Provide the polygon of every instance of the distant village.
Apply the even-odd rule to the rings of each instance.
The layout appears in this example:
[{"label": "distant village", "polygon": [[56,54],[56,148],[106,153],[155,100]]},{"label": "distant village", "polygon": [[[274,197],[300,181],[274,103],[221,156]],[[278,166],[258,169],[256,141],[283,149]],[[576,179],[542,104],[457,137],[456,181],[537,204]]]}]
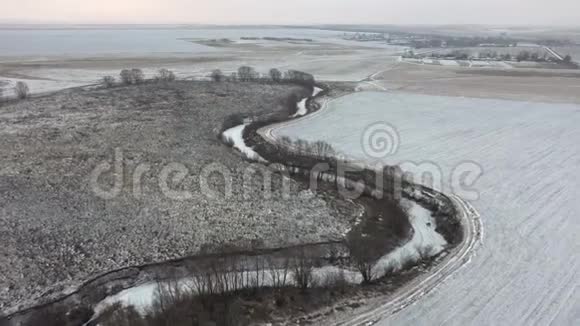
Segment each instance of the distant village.
[{"label": "distant village", "polygon": [[[568,64],[572,64],[572,58],[568,55],[561,55],[552,50],[550,47],[575,45],[573,43],[563,40],[543,40],[533,43],[508,37],[504,32],[498,36],[478,37],[461,37],[434,35],[420,35],[404,33],[368,33],[357,32],[353,33],[344,33],[342,39],[360,42],[383,42],[389,45],[402,46],[408,47],[403,57],[410,58],[426,57],[415,52],[420,49],[450,49],[445,53],[429,52],[429,57],[462,60],[481,60],[514,61],[554,62]],[[517,53],[504,53],[498,48],[517,48],[521,50]],[[462,51],[461,48],[477,48],[483,48],[476,55],[467,51]],[[498,47],[497,51],[489,49]]]},{"label": "distant village", "polygon": [[575,45],[568,41],[556,40],[545,40],[535,43],[531,43],[516,39],[510,38],[504,33],[496,37],[491,36],[485,37],[459,37],[435,35],[423,35],[403,33],[399,34],[379,33],[344,33],[343,39],[362,42],[385,42],[391,45],[408,46],[416,49],[427,48],[464,47],[520,47],[525,46],[529,47],[550,46],[560,46]]}]

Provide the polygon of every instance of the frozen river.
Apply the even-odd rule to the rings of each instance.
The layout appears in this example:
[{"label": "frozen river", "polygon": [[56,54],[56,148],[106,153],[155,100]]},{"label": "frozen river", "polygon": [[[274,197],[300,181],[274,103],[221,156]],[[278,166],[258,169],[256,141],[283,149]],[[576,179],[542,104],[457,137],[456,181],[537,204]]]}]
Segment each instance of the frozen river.
[{"label": "frozen river", "polygon": [[378,121],[388,122],[398,133],[398,146],[395,153],[381,159],[388,164],[430,162],[440,167],[443,174],[443,188],[450,191],[448,177],[456,166],[467,160],[475,162],[485,171],[474,187],[479,193],[479,199],[471,201],[481,214],[485,231],[482,245],[471,262],[415,304],[379,323],[383,326],[392,325],[578,325],[580,321],[580,294],[577,289],[580,279],[580,167],[580,106],[420,95],[400,93],[379,93],[363,92],[340,98],[330,103],[325,111],[275,131],[276,135],[298,137],[311,141],[326,140],[339,150],[358,158],[371,160],[361,144],[361,137],[368,126]]}]

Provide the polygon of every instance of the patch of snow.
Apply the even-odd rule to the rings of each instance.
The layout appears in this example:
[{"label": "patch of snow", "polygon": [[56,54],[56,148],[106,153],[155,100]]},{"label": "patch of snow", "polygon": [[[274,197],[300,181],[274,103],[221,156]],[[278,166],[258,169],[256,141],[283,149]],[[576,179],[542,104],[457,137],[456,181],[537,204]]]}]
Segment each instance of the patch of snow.
[{"label": "patch of snow", "polygon": [[303,116],[307,114],[308,112],[306,107],[306,103],[308,99],[309,98],[304,98],[304,99],[297,103],[298,110],[297,111],[294,115],[290,116],[293,118]]},{"label": "patch of snow", "polygon": [[316,97],[317,95],[323,91],[324,90],[318,87],[314,87],[314,91],[313,92],[312,97]]},{"label": "patch of snow", "polygon": [[438,61],[440,62],[439,63],[444,66],[459,66],[459,63],[457,61],[453,60],[450,60],[442,59]]},{"label": "patch of snow", "polygon": [[[132,306],[136,308],[140,312],[144,312],[153,305],[154,300],[158,287],[157,283],[151,282],[153,283],[147,283],[139,286],[124,290],[115,295],[106,298],[98,304],[96,306],[94,310],[96,316],[100,315],[104,310],[113,305],[118,303],[125,307]],[[187,284],[182,281],[184,289]]]},{"label": "patch of snow", "polygon": [[246,126],[244,123],[235,127],[229,129],[223,132],[223,138],[233,141],[233,146],[241,152],[248,158],[253,160],[262,161],[266,161],[261,156],[250,147],[245,144],[243,137],[243,132]]},{"label": "patch of snow", "polygon": [[[109,307],[115,304],[119,304],[124,307],[133,306],[139,313],[144,314],[152,307],[159,292],[160,284],[156,282],[150,282],[131,288],[122,291],[117,294],[107,297],[96,305],[94,309],[95,313],[94,318],[98,317],[101,314]],[[313,284],[324,284],[327,280],[331,280],[335,276],[344,276],[345,281],[351,284],[360,284],[363,280],[359,272],[340,268],[335,266],[324,266],[312,269],[312,280]],[[275,275],[284,275],[284,269],[279,269],[274,272],[266,270],[260,274],[260,283],[264,286],[274,286]],[[181,289],[188,293],[198,288],[194,278],[184,278],[177,281],[176,285]],[[231,280],[235,279],[242,280],[255,277],[255,271],[242,271],[244,272],[229,273],[223,276]],[[286,275],[286,285],[295,285],[294,273],[290,268]]]}]

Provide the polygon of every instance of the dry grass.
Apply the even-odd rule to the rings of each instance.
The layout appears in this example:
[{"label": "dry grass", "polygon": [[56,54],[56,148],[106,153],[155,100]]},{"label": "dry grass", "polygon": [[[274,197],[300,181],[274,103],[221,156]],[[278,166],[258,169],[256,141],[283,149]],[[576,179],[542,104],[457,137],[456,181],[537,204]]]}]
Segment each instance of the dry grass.
[{"label": "dry grass", "polygon": [[[348,212],[342,215],[318,196],[299,194],[303,187],[291,181],[291,198],[280,196],[280,179],[275,177],[272,198],[265,199],[260,176],[251,179],[246,192],[241,171],[249,166],[217,138],[226,118],[236,113],[248,116],[284,111],[280,100],[303,88],[285,85],[176,82],[164,84],[151,84],[90,91],[74,90],[0,106],[0,154],[2,165],[0,172],[0,236],[3,248],[0,257],[0,283],[5,291],[0,291],[0,306],[3,311],[20,304],[29,305],[41,296],[49,298],[89,277],[111,269],[180,257],[194,253],[205,243],[251,242],[265,246],[286,245],[338,237],[348,226]],[[116,147],[122,151],[124,164],[123,189],[117,197],[108,201],[95,196],[88,182],[91,171],[102,162],[112,163]],[[199,176],[203,168],[217,162],[231,172],[234,187],[230,198],[209,198],[200,191]],[[194,195],[188,200],[171,200],[163,195],[158,180],[161,170],[172,162],[183,164],[189,172],[181,183],[171,184],[174,189],[189,191]],[[133,190],[133,173],[139,164],[147,164],[151,169],[141,177],[141,193],[137,196]],[[212,175],[209,179],[210,188],[219,194],[224,192],[224,180]],[[106,173],[100,182],[103,187],[110,184],[112,173]]]}]

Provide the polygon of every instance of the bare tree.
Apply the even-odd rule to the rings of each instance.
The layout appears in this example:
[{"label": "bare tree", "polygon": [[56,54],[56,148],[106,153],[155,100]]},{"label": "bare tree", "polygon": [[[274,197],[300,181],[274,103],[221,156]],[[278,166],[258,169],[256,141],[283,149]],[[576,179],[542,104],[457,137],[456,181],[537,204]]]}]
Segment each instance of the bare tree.
[{"label": "bare tree", "polygon": [[29,89],[28,85],[25,83],[20,81],[18,82],[17,82],[14,88],[15,93],[18,99],[26,99],[29,95],[30,90]]},{"label": "bare tree", "polygon": [[275,82],[280,82],[282,78],[282,72],[279,70],[275,68],[271,68],[269,72],[270,78]]},{"label": "bare tree", "polygon": [[346,245],[349,250],[351,262],[360,273],[365,283],[371,282],[375,276],[373,269],[376,263],[381,257],[382,252],[378,241],[374,241],[373,236],[366,236],[360,232],[351,232],[346,241]]},{"label": "bare tree", "polygon": [[238,77],[240,81],[249,81],[253,80],[257,77],[257,73],[253,67],[245,66],[243,66],[238,69]]},{"label": "bare tree", "polygon": [[123,69],[120,74],[120,77],[122,84],[127,85],[134,84],[133,75],[131,71],[132,70],[124,69]]},{"label": "bare tree", "polygon": [[104,76],[101,80],[101,84],[106,88],[110,88],[114,86],[115,84],[115,78],[112,76]]},{"label": "bare tree", "polygon": [[334,155],[336,152],[332,146],[328,143],[323,141],[318,141],[311,145],[312,151],[315,155],[317,155],[321,157],[326,157]]},{"label": "bare tree", "polygon": [[295,283],[300,289],[305,290],[312,285],[313,277],[313,270],[314,264],[313,259],[309,256],[304,248],[300,248],[295,255],[293,264],[294,278]]},{"label": "bare tree", "polygon": [[143,71],[140,69],[134,68],[130,70],[126,69],[123,69],[120,74],[121,81],[123,85],[139,84],[143,83],[145,81],[145,77]]},{"label": "bare tree", "polygon": [[272,286],[275,288],[282,288],[286,286],[289,274],[290,265],[291,261],[290,257],[287,256],[283,258],[282,265],[278,266],[275,258],[271,258],[267,259],[268,268],[272,281]]},{"label": "bare tree", "polygon": [[174,73],[167,69],[163,68],[159,70],[157,75],[155,76],[155,80],[158,81],[162,81],[166,82],[175,81],[176,79],[176,77]]},{"label": "bare tree", "polygon": [[133,78],[134,83],[136,84],[140,84],[144,82],[145,78],[143,71],[140,69],[133,68],[131,71]]},{"label": "bare tree", "polygon": [[516,57],[516,59],[518,62],[523,61],[527,61],[529,60],[531,55],[529,51],[521,51]]},{"label": "bare tree", "polygon": [[223,81],[225,77],[223,73],[220,69],[217,69],[213,70],[210,76],[213,81],[215,82],[219,82]]}]

